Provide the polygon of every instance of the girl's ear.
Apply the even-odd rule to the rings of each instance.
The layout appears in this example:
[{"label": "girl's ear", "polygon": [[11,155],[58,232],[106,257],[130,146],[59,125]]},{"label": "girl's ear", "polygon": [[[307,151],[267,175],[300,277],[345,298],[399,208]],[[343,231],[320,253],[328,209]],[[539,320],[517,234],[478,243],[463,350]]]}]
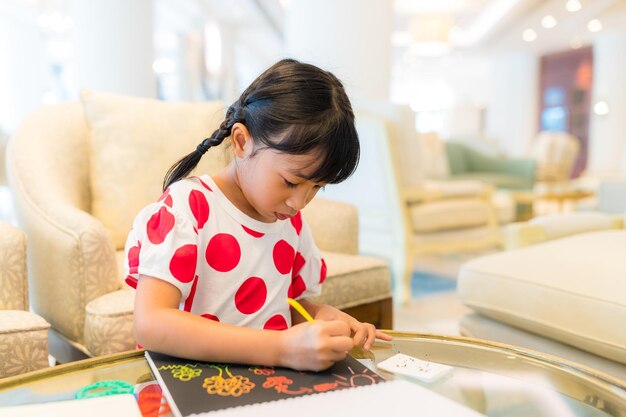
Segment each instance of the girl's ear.
[{"label": "girl's ear", "polygon": [[246,126],[241,123],[237,122],[232,126],[230,138],[233,150],[235,157],[243,158],[251,154],[254,146],[253,140]]}]

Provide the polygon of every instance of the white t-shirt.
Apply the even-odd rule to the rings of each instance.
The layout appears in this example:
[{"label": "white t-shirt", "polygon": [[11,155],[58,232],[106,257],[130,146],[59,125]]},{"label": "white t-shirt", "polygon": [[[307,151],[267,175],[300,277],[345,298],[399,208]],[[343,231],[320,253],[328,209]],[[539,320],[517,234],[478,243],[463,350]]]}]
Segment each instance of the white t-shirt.
[{"label": "white t-shirt", "polygon": [[126,243],[126,282],[134,288],[140,275],[152,276],[170,283],[181,291],[180,309],[214,320],[241,326],[279,330],[287,329],[292,324],[287,297],[301,298],[319,295],[326,273],[326,267],[308,227],[303,221],[300,213],[290,219],[268,223],[258,221],[243,213],[230,202],[209,175],[181,180],[171,185],[159,200],[142,209],[136,217]]}]

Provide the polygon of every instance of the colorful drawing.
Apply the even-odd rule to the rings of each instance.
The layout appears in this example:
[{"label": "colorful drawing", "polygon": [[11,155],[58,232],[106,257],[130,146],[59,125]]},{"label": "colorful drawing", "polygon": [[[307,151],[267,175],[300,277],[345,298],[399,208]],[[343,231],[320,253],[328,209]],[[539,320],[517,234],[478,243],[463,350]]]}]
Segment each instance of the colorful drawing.
[{"label": "colorful drawing", "polygon": [[276,372],[273,368],[269,367],[264,367],[252,366],[254,367],[249,367],[248,370],[251,371],[256,375],[272,375]]},{"label": "colorful drawing", "polygon": [[186,364],[184,365],[168,365],[160,367],[159,370],[170,370],[173,377],[182,381],[188,381],[198,376],[202,373],[201,369],[197,368],[198,364]]},{"label": "colorful drawing", "polygon": [[[208,394],[214,395],[238,397],[251,391],[256,385],[247,377],[240,375],[234,375],[228,370],[228,366],[224,366],[224,369],[217,365],[209,365],[208,367],[213,368],[219,371],[219,375],[213,376],[205,379],[202,387],[205,388]],[[223,377],[224,370],[227,374],[228,378]]]},{"label": "colorful drawing", "polygon": [[[380,376],[353,358],[349,356],[333,365],[330,369],[318,372],[309,372],[277,367],[275,368],[251,365],[226,364],[190,361],[153,352],[145,352],[152,369],[157,370],[159,380],[171,399],[170,405],[178,410],[182,416],[205,413],[226,408],[279,400],[301,396],[379,383],[384,381]],[[191,370],[202,370],[202,378],[192,377],[190,381],[180,377],[184,375],[195,375]],[[176,369],[178,377],[173,376]]]},{"label": "colorful drawing", "polygon": [[294,395],[299,395],[313,392],[312,388],[301,387],[296,390],[290,390],[289,385],[293,384],[293,380],[281,375],[282,376],[273,376],[267,377],[266,381],[263,384],[263,388],[270,389],[275,389],[279,393]]}]

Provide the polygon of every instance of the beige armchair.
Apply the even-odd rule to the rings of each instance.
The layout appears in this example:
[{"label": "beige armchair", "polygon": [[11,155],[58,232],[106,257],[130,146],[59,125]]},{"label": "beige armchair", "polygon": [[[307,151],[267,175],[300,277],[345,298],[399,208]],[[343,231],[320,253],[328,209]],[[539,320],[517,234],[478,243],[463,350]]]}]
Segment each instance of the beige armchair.
[{"label": "beige armchair", "polygon": [[[362,201],[364,212],[375,203],[367,200],[380,199],[391,200],[396,203],[390,205],[393,211],[385,228],[399,229],[399,245],[393,247],[393,258],[401,258],[400,265],[395,267],[395,293],[399,300],[408,301],[411,293],[411,281],[416,255],[426,253],[444,253],[483,249],[501,245],[499,225],[511,221],[515,209],[509,197],[494,194],[492,187],[484,182],[470,180],[454,181],[445,179],[445,151],[431,135],[419,136],[414,127],[414,113],[407,107],[387,104],[363,103],[357,115],[357,126],[362,144],[363,159],[369,162],[365,171],[358,172],[347,184],[353,192],[354,199]],[[375,175],[389,179],[385,187],[387,195],[373,197],[366,195],[365,190],[375,192],[372,182]],[[379,244],[373,247],[373,251],[387,249]],[[369,212],[376,213],[384,209],[369,208]]]},{"label": "beige armchair", "polygon": [[[142,207],[160,197],[162,176],[174,161],[195,147],[199,139],[211,133],[223,114],[223,103],[169,103],[94,92],[82,92],[82,103],[69,103],[45,107],[26,119],[9,143],[7,164],[10,185],[14,195],[18,222],[29,237],[29,266],[31,278],[33,309],[51,323],[51,353],[61,362],[133,349],[135,345],[132,326],[134,294],[123,282],[124,242],[135,215]],[[329,202],[321,202],[308,208],[304,215],[313,225],[313,233],[326,258],[328,273],[322,299],[384,327],[391,327],[390,275],[385,263],[377,259],[358,256],[358,224],[356,211],[348,205]],[[204,156],[198,169],[211,174],[225,165],[226,159],[216,148]],[[320,216],[334,221],[317,221]]]},{"label": "beige armchair", "polygon": [[26,236],[18,229],[4,222],[0,222],[0,378],[19,374],[48,366],[48,338],[47,334],[49,325],[42,317],[29,312],[27,271],[26,258]]},{"label": "beige armchair", "polygon": [[551,182],[565,181],[569,180],[580,151],[580,142],[575,136],[562,132],[556,132],[544,131],[539,133],[531,143],[531,157],[534,158],[537,164],[536,178],[538,181]]}]

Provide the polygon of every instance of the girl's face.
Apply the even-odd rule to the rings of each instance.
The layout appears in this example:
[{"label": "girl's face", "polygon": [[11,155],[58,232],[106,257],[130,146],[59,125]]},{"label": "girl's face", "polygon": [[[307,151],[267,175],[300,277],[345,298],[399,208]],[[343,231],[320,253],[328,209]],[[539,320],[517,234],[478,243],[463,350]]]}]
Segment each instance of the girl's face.
[{"label": "girl's face", "polygon": [[245,157],[238,162],[237,171],[238,182],[243,195],[257,216],[252,216],[264,222],[271,222],[288,219],[304,208],[314,197],[324,184],[305,179],[317,168],[320,159],[316,153],[301,155],[291,155],[266,148],[258,150],[254,155]]}]

